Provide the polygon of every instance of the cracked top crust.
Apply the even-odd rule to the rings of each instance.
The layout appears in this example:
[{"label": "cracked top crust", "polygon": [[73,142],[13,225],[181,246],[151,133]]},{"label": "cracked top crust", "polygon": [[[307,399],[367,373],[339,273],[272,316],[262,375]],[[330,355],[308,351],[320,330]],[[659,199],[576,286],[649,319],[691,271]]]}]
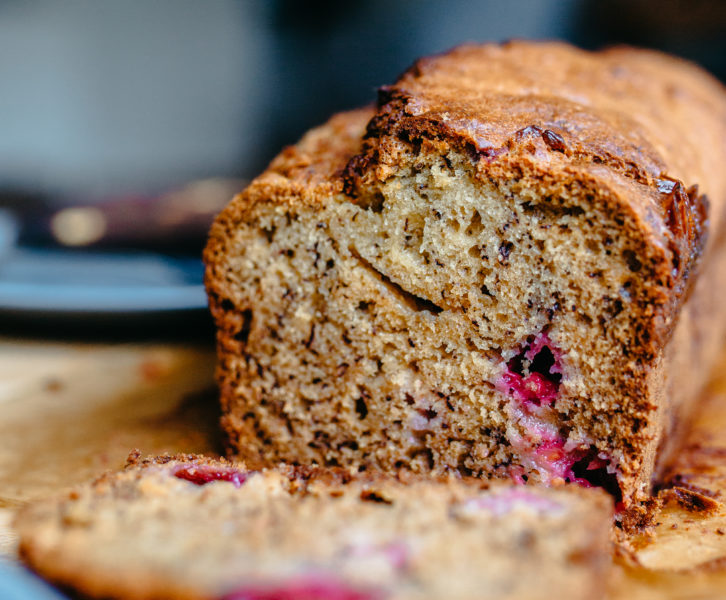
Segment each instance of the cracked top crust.
[{"label": "cracked top crust", "polygon": [[723,199],[726,194],[726,178],[722,177],[718,159],[726,149],[726,99],[721,84],[686,62],[651,51],[617,47],[592,54],[561,43],[510,42],[502,45],[463,45],[443,55],[420,59],[393,85],[381,89],[378,112],[368,125],[363,152],[351,159],[346,170],[347,191],[354,196],[363,186],[385,179],[401,160],[401,143],[419,145],[424,141],[467,152],[480,168],[508,153],[531,152],[541,164],[569,169],[571,178],[578,171],[597,174],[605,186],[615,188],[621,200],[670,253],[671,272],[665,275],[678,303],[689,291],[694,270],[706,244],[707,220],[712,231],[721,229]]},{"label": "cracked top crust", "polygon": [[[707,180],[717,162],[717,153],[703,153],[698,147],[723,147],[723,128],[726,123],[726,102],[721,84],[689,63],[652,51],[618,48],[592,53],[558,43],[512,42],[500,45],[464,45],[442,55],[420,59],[393,85],[383,89],[379,113],[371,124],[368,135],[376,136],[387,129],[409,127],[412,120],[423,122],[485,156],[496,155],[517,132],[533,125],[562,137],[558,144],[547,144],[577,159],[603,164],[646,184],[665,175],[689,184]],[[719,121],[722,129],[713,127]]]}]

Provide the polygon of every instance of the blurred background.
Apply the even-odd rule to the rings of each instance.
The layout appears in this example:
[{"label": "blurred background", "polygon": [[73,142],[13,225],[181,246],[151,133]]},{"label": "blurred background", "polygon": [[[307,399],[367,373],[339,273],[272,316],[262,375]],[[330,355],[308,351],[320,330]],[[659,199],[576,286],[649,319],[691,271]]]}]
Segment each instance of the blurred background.
[{"label": "blurred background", "polygon": [[[374,101],[378,86],[390,82],[420,55],[439,52],[464,41],[498,41],[510,38],[558,38],[590,49],[620,42],[659,48],[697,61],[723,80],[726,76],[726,2],[719,0],[428,0],[371,0],[362,2],[275,0],[155,0],[96,1],[92,0],[0,0],[0,240],[5,232],[5,248],[18,241],[31,248],[129,248],[198,255],[212,215],[281,149],[334,112]],[[30,273],[24,266],[26,284],[48,277],[42,270]],[[0,259],[0,312],[3,308],[2,283],[9,272]],[[83,206],[80,212],[65,208]]]},{"label": "blurred background", "polygon": [[621,42],[661,48],[696,60],[721,77],[726,76],[726,3],[721,0],[492,0],[373,0],[357,2],[330,0],[211,0],[125,0],[121,2],[86,0],[0,0],[0,185],[86,198],[154,190],[209,176],[252,177],[285,144],[294,142],[304,130],[324,120],[330,113],[373,101],[377,86],[390,82],[419,55],[439,52],[464,41],[502,40],[513,37],[566,39],[588,48]]}]

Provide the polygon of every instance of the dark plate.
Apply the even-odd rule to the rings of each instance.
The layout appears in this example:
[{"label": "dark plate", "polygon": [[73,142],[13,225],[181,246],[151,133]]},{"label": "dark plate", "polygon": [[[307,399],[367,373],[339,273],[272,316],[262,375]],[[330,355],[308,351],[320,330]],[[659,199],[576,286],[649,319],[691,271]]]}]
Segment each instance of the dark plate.
[{"label": "dark plate", "polygon": [[150,253],[96,253],[56,250],[16,248],[5,253],[0,259],[0,312],[20,314],[53,316],[93,314],[114,315],[133,315],[137,313],[205,310],[207,305],[203,284],[203,265],[199,259],[179,258]]}]

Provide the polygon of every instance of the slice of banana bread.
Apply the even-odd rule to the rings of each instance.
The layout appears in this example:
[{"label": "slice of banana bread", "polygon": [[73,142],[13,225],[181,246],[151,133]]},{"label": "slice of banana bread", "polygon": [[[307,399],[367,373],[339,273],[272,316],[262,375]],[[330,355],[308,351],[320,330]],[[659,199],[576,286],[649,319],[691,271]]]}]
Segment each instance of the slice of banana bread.
[{"label": "slice of banana bread", "polygon": [[207,286],[217,328],[223,421],[233,451],[252,463],[296,462],[501,476],[550,484],[570,481],[606,487],[627,509],[646,498],[658,461],[667,456],[687,420],[726,331],[726,262],[722,236],[726,180],[726,94],[719,84],[693,65],[652,52],[620,48],[592,54],[559,43],[466,46],[418,62],[393,85],[382,90],[377,108],[339,115],[284,152],[217,218],[206,250]]},{"label": "slice of banana bread", "polygon": [[610,500],[600,491],[531,489],[501,483],[489,488],[480,479],[440,481],[419,477],[402,482],[391,476],[352,478],[346,471],[287,467],[255,472],[233,463],[186,456],[133,460],[123,472],[110,474],[59,498],[28,506],[17,518],[21,554],[41,575],[95,597],[147,599],[322,600],[484,599],[601,598],[605,590],[602,582],[610,563]]}]

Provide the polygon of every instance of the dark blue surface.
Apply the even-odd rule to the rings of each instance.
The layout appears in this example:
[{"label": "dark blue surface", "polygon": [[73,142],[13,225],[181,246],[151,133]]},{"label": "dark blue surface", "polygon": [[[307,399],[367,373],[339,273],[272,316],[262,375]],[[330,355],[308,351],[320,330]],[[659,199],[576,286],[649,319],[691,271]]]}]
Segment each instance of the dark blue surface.
[{"label": "dark blue surface", "polygon": [[55,313],[131,313],[206,309],[207,303],[202,281],[203,266],[200,260],[176,258],[150,253],[115,254],[16,248],[0,257],[0,311]]}]

